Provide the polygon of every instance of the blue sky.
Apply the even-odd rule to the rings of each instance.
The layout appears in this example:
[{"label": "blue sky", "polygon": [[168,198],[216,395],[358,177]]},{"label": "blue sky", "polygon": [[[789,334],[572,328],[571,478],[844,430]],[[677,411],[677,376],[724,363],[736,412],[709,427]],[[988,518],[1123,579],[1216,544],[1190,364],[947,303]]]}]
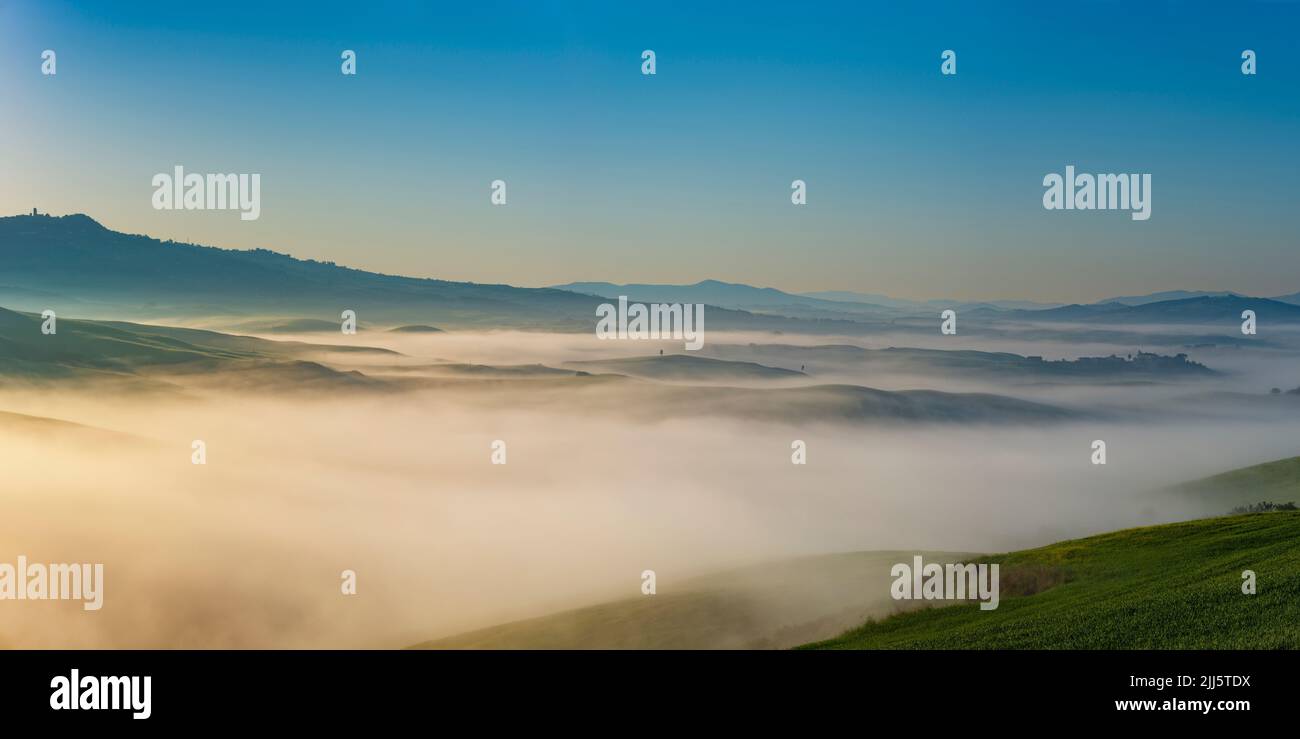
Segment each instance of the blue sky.
[{"label": "blue sky", "polygon": [[[0,2],[0,138],[6,165],[0,177],[0,211],[86,212],[114,229],[230,247],[261,247],[388,272],[530,286],[580,280],[688,282],[711,278],[801,290],[862,290],[906,297],[1025,298],[1072,301],[1175,288],[1229,289],[1267,295],[1300,291],[1297,228],[1300,102],[1296,63],[1300,10],[1294,3],[724,3],[718,2],[288,3]],[[1125,213],[1044,211],[1041,178],[1070,164],[1089,172],[1151,172],[1153,179],[1152,219],[1134,223]],[[198,172],[256,172],[262,174],[262,217],[245,223],[232,213],[152,210],[150,178],[179,164]],[[358,51],[358,76],[340,75],[338,54],[346,48]],[[489,182],[508,182],[508,206],[489,205]],[[790,181],[808,181],[808,206],[790,205]],[[40,75],[40,52],[58,52],[58,75]],[[958,75],[939,74],[942,50],[958,52]],[[1259,75],[1240,74],[1240,52],[1258,53]],[[640,52],[656,50],[658,74],[640,75]]]}]

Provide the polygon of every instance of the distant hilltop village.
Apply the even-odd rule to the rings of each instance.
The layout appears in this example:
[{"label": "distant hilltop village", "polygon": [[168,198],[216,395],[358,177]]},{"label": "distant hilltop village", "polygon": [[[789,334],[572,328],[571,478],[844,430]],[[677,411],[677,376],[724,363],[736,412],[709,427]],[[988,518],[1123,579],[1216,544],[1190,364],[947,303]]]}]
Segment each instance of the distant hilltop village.
[{"label": "distant hilltop village", "polygon": [[1212,372],[1209,368],[1202,364],[1189,359],[1187,353],[1179,353],[1173,356],[1144,352],[1139,350],[1135,355],[1131,354],[1126,356],[1111,355],[1106,357],[1080,357],[1074,360],[1045,361],[1041,356],[1035,355],[1026,357],[1026,361],[1047,364],[1057,364],[1062,363],[1079,368],[1093,371],[1100,370],[1146,371],[1157,372],[1173,371]]}]

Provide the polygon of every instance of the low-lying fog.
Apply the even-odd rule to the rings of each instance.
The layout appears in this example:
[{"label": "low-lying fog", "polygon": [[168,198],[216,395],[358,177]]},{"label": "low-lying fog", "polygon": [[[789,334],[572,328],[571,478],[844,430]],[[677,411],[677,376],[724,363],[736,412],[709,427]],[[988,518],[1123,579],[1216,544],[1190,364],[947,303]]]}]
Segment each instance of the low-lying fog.
[{"label": "low-lying fog", "polygon": [[[574,606],[639,595],[642,570],[656,570],[660,594],[687,577],[735,565],[823,552],[896,549],[999,552],[1117,528],[1193,516],[1200,512],[1140,494],[1173,483],[1295,454],[1300,421],[1078,423],[1029,428],[1003,427],[766,424],[712,417],[643,423],[633,404],[654,402],[652,396],[620,397],[627,417],[584,413],[583,407],[520,403],[517,389],[495,404],[443,387],[398,394],[334,392],[312,396],[206,391],[199,400],[147,395],[115,397],[89,390],[0,391],[0,410],[66,420],[126,434],[120,438],[73,430],[35,430],[21,420],[0,424],[4,495],[0,497],[0,562],[103,562],[106,580],[103,610],[88,613],[71,602],[0,602],[0,647],[393,647]],[[674,353],[681,343],[598,341],[589,336],[513,333],[396,335],[373,333],[272,338],[391,347],[405,357],[346,361],[421,364],[439,361],[507,365]],[[1159,396],[1232,388],[1255,393],[1294,370],[1257,355],[1205,389],[1037,388],[1033,397],[1095,403],[1145,392]],[[1028,397],[1024,391],[956,378],[859,377],[837,370],[833,380],[886,388],[980,389]],[[916,346],[849,339],[709,335],[709,341]],[[358,595],[340,594],[340,572],[357,572]],[[1090,464],[1092,440],[1107,441],[1107,465]],[[807,442],[807,465],[791,465],[791,441]],[[191,441],[206,441],[207,465],[191,465]],[[506,442],[507,464],[490,464],[494,439]],[[1055,354],[1041,345],[1020,353]],[[584,392],[622,393],[615,385]]]}]

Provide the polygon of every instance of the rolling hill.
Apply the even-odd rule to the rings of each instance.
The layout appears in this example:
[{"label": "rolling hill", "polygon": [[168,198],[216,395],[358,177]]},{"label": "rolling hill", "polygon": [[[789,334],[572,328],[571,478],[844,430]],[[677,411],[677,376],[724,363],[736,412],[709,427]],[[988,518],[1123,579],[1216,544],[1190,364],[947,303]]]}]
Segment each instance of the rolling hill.
[{"label": "rolling hill", "polygon": [[[729,649],[786,648],[819,636],[833,634],[871,614],[883,615],[897,611],[897,604],[888,597],[888,572],[890,564],[912,553],[864,552],[800,558],[733,570],[672,583],[661,579],[655,596],[641,595],[636,589],[640,582],[634,579],[631,597],[525,620],[516,621],[418,644],[414,649]],[[927,553],[926,558],[942,562],[955,561],[967,555]]]},{"label": "rolling hill", "polygon": [[1214,377],[1219,373],[1184,356],[1166,356],[1140,352],[1130,356],[1086,357],[1073,360],[1046,360],[1040,356],[1026,356],[1005,352],[903,348],[868,349],[850,345],[727,344],[715,343],[704,347],[699,353],[706,356],[735,361],[759,362],[776,367],[803,368],[810,372],[864,370],[876,373],[923,374],[949,376],[996,378],[1027,382],[1166,381]]},{"label": "rolling hill", "polygon": [[[1001,564],[1002,597],[998,609],[984,612],[972,603],[930,608],[869,622],[834,639],[808,644],[807,649],[1300,649],[1300,512],[1274,512],[1214,518],[1113,532],[1025,551],[977,559]],[[1257,595],[1242,594],[1243,570],[1257,573]]]},{"label": "rolling hill", "polygon": [[1177,499],[1190,500],[1202,505],[1207,511],[1226,512],[1234,507],[1267,501],[1277,503],[1300,502],[1300,457],[1293,457],[1235,470],[1210,477],[1182,484],[1163,492]]},{"label": "rolling hill", "polygon": [[[831,649],[921,648],[930,649],[1157,649],[1300,648],[1300,511],[1229,516],[1119,531],[1004,555],[989,556],[899,552],[866,552],[809,558],[697,578],[655,597],[633,597],[421,643],[417,648],[782,648],[798,635],[831,629],[853,611],[871,611],[873,620],[833,638],[806,644],[804,648]],[[973,603],[930,608],[888,598],[890,566],[918,554],[934,562],[998,562],[1001,569],[1001,598],[997,610],[982,611]],[[1259,590],[1254,596],[1241,593],[1243,569],[1256,572]],[[847,605],[828,606],[837,591]]]},{"label": "rolling hill", "polygon": [[[447,649],[781,648],[795,645],[801,635],[824,633],[826,640],[803,644],[805,649],[916,648],[967,649],[1165,649],[1300,648],[1300,512],[1275,512],[1218,517],[1118,531],[1003,555],[979,555],[906,551],[849,553],[800,558],[697,577],[662,589],[655,597],[634,596],[424,642],[414,648]],[[888,597],[891,566],[919,554],[933,562],[997,562],[1001,567],[999,608],[983,612],[974,603],[927,608],[924,601],[895,601]],[[1300,457],[1237,470],[1188,484],[1218,491],[1222,510],[1232,507],[1233,489],[1249,491],[1243,500],[1288,499],[1300,485]],[[1241,593],[1241,573],[1248,568],[1257,573],[1258,593],[1252,596]],[[838,626],[857,611],[870,620],[846,632]]]},{"label": "rolling hill", "polygon": [[281,386],[316,387],[334,381],[351,386],[366,382],[356,373],[338,372],[308,359],[313,356],[334,352],[398,356],[389,350],[365,347],[320,345],[297,342],[280,342],[205,330],[118,322],[58,319],[54,335],[43,335],[41,316],[0,308],[0,382],[16,379],[32,382],[104,379],[136,381],[132,387],[149,388],[148,378],[163,375],[211,376],[219,368],[247,386],[273,382]]},{"label": "rolling hill", "polygon": [[626,295],[629,300],[643,302],[698,303],[745,310],[786,310],[817,309],[828,312],[873,314],[878,316],[894,313],[891,307],[863,302],[835,301],[788,293],[774,288],[763,288],[714,280],[705,280],[689,285],[657,284],[617,284],[605,282],[578,282],[552,286],[558,289],[610,299]]},{"label": "rolling hill", "polygon": [[[474,382],[485,397],[498,398],[515,392],[517,401],[563,408],[580,399],[586,410],[625,414],[632,397],[646,402],[641,413],[658,418],[699,417],[716,413],[749,420],[788,422],[796,420],[854,423],[1055,423],[1083,417],[1078,411],[999,395],[949,393],[934,391],[886,391],[852,385],[758,388],[716,386],[743,379],[800,378],[800,373],[752,364],[681,355],[645,357],[601,363],[574,363],[563,370],[539,365],[486,366],[461,363],[385,367],[368,363],[367,373],[339,370],[316,361],[326,356],[362,354],[396,358],[400,355],[387,349],[270,340],[197,329],[105,321],[60,319],[56,335],[42,335],[39,315],[0,309],[0,383],[16,381],[47,383],[74,380],[131,380],[133,389],[158,389],[174,380],[189,386],[233,389],[312,392],[332,386],[379,390],[430,387],[436,376]],[[581,383],[552,386],[554,392],[541,397],[533,395],[544,378],[575,379]],[[592,376],[601,370],[625,370],[626,376]],[[654,377],[697,385],[640,382]],[[625,381],[619,393],[610,393],[608,380]]]},{"label": "rolling hill", "polygon": [[[981,611],[974,605],[952,605],[871,622],[831,640],[808,645],[812,648],[996,648],[1186,649],[1300,648],[1300,512],[1274,512],[1216,517],[1109,533],[1026,551],[979,559],[1002,564],[1005,597],[996,611]],[[1300,456],[1234,470],[1160,491],[1155,496],[1171,505],[1188,498],[1220,514],[1245,503],[1300,501]],[[1047,583],[1039,592],[1006,593],[1008,574],[1012,581]],[[1248,568],[1257,574],[1258,594],[1249,597],[1241,592],[1241,573]]]}]

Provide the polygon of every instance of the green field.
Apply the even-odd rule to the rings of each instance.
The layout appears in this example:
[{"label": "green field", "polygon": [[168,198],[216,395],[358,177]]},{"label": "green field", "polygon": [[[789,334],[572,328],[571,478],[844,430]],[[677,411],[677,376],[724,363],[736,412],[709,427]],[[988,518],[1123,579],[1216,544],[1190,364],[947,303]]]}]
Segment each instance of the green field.
[{"label": "green field", "polygon": [[[872,621],[837,638],[811,644],[804,648],[857,649],[1262,649],[1300,647],[1300,511],[1230,516],[1120,531],[977,560],[1001,564],[1002,598],[997,610],[983,612],[973,603],[931,608]],[[1257,574],[1257,595],[1242,594],[1242,571],[1249,569]]]}]

